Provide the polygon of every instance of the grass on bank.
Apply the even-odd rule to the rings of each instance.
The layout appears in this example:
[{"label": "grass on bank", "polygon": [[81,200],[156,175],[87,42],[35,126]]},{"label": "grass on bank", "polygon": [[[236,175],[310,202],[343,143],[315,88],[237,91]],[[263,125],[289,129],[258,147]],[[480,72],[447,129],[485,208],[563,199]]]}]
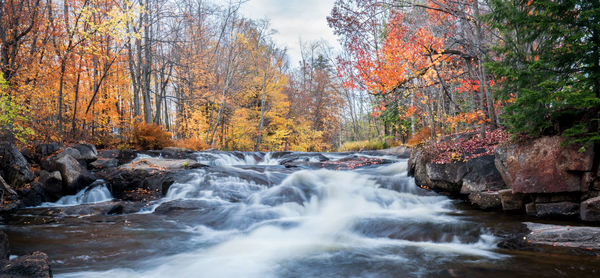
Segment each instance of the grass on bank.
[{"label": "grass on bank", "polygon": [[339,147],[337,151],[342,152],[362,151],[369,150],[379,150],[394,147],[401,145],[400,143],[396,141],[391,138],[388,138],[384,140],[376,140],[378,139],[373,140],[353,141],[345,142]]}]

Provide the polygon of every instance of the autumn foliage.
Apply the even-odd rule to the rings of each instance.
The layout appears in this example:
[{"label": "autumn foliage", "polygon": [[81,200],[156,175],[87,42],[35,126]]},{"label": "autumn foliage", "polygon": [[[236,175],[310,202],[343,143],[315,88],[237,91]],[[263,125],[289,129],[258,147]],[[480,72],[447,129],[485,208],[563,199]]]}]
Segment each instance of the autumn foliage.
[{"label": "autumn foliage", "polygon": [[[288,66],[284,51],[271,40],[269,23],[244,18],[238,11],[242,2],[233,1],[228,4],[210,3],[203,1],[162,1],[159,6],[156,1],[52,0],[24,0],[20,1],[0,1],[0,71],[7,84],[0,79],[0,107],[8,116],[0,132],[24,141],[77,141],[82,139],[102,145],[126,148],[129,141],[139,148],[160,148],[169,144],[168,132],[178,139],[177,145],[195,149],[215,148],[246,150],[322,150],[330,148],[336,140],[341,116],[337,108],[341,106],[339,92],[335,88],[333,65],[327,60],[300,65],[301,70]],[[308,60],[315,60],[319,53],[312,52],[304,57]]]},{"label": "autumn foliage", "polygon": [[210,149],[210,146],[205,143],[203,139],[197,138],[187,138],[185,139],[174,140],[173,142],[173,146],[176,147],[184,149],[196,151],[200,151]]},{"label": "autumn foliage", "polygon": [[459,1],[429,0],[417,3],[407,2],[395,2],[389,5],[373,0],[337,0],[329,18],[329,24],[342,39],[344,50],[348,55],[340,57],[339,74],[347,79],[345,86],[366,90],[380,103],[373,106],[372,117],[383,118],[397,126],[401,126],[406,135],[413,133],[409,145],[418,144],[430,136],[423,136],[424,127],[428,129],[432,139],[444,134],[485,127],[495,129],[498,123],[497,114],[503,103],[496,103],[491,92],[495,82],[482,63],[488,54],[484,51],[490,43],[488,32],[480,18],[486,7],[478,1],[464,0]]},{"label": "autumn foliage", "polygon": [[420,144],[427,142],[431,137],[431,131],[428,127],[424,127],[416,133],[409,138],[406,145],[410,147],[414,147]]},{"label": "autumn foliage", "polygon": [[432,162],[439,164],[454,162],[463,162],[475,158],[487,155],[493,155],[495,147],[508,141],[509,135],[505,130],[499,129],[492,131],[486,131],[483,136],[477,132],[465,132],[458,134],[446,136],[441,138],[440,141],[426,146],[425,151],[428,156],[432,158]]},{"label": "autumn foliage", "polygon": [[166,147],[171,146],[172,142],[170,133],[163,130],[160,126],[154,124],[150,124],[139,122],[134,124],[134,127],[132,133],[131,140],[134,146],[139,149],[143,150],[156,149],[161,149]]}]

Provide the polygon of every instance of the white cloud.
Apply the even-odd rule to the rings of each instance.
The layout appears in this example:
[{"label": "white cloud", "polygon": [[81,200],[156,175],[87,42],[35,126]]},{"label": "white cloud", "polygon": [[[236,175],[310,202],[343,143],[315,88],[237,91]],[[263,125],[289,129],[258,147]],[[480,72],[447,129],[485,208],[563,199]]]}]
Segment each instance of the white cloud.
[{"label": "white cloud", "polygon": [[299,41],[308,42],[312,41],[325,40],[332,46],[339,48],[336,38],[333,34],[333,30],[328,27],[326,17],[329,15],[335,0],[250,0],[241,7],[241,13],[250,18],[255,19],[267,19],[271,22],[271,27],[279,33],[272,35],[276,43],[281,47],[287,47],[291,64],[294,65],[301,59]]}]

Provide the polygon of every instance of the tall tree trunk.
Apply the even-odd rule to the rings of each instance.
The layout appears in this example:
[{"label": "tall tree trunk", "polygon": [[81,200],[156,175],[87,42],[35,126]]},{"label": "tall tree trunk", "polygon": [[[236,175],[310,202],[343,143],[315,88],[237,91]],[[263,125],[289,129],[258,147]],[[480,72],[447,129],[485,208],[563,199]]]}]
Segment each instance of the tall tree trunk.
[{"label": "tall tree trunk", "polygon": [[480,90],[482,90],[482,95],[485,99],[486,104],[487,108],[486,111],[490,121],[489,125],[493,129],[497,129],[497,119],[494,107],[494,100],[490,90],[488,88],[487,79],[485,71],[482,66],[481,59],[485,54],[483,49],[482,44],[484,40],[480,19],[480,12],[478,0],[474,0],[473,3],[474,15],[476,20],[474,24],[475,24],[475,30],[477,43],[476,44],[478,47],[477,52],[480,53],[477,57],[479,75],[480,86]]},{"label": "tall tree trunk", "polygon": [[58,97],[57,118],[57,127],[59,134],[60,141],[62,142],[63,138],[63,116],[62,118],[63,110],[63,95],[64,79],[66,68],[66,60],[65,62],[66,56],[61,62],[60,74],[59,85]]},{"label": "tall tree trunk", "polygon": [[258,151],[260,150],[260,146],[263,138],[262,131],[264,123],[265,103],[265,95],[269,63],[268,58],[264,70],[263,81],[261,91],[261,99],[260,103],[261,109],[260,114],[260,118],[257,131],[257,137],[255,146],[254,151]]},{"label": "tall tree trunk", "polygon": [[71,132],[73,136],[76,136],[76,130],[77,132],[76,124],[76,120],[78,105],[79,94],[80,80],[81,74],[82,60],[83,56],[80,56],[78,68],[77,78],[75,86],[75,93],[74,106],[72,119],[71,128]]},{"label": "tall tree trunk", "polygon": [[161,88],[164,81],[164,68],[161,68],[160,72],[155,71],[154,76],[154,80],[155,80],[154,84],[155,90],[154,94],[155,96],[155,110],[154,114],[155,114],[153,121],[155,125],[160,125],[161,119],[162,94],[161,96],[162,92]]},{"label": "tall tree trunk", "polygon": [[152,64],[151,55],[151,45],[150,20],[149,16],[150,10],[149,0],[145,0],[144,27],[144,54],[143,79],[143,101],[144,105],[143,109],[144,115],[144,120],[147,124],[152,123],[151,104],[150,84],[151,78],[151,68]]}]

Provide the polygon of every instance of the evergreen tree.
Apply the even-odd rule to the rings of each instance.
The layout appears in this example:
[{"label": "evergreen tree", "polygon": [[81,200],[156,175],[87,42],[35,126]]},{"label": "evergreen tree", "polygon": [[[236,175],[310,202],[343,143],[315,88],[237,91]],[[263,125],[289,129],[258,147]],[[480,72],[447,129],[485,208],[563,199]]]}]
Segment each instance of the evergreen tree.
[{"label": "evergreen tree", "polygon": [[600,100],[600,5],[598,0],[589,1],[581,0],[491,0],[489,4],[492,11],[486,18],[490,25],[499,31],[501,39],[494,52],[495,58],[491,58],[487,65],[500,81],[496,89],[497,96],[508,104],[503,116],[505,125],[515,134],[526,134],[536,136],[547,134],[562,134],[572,138],[577,142],[600,142],[598,128]]}]

